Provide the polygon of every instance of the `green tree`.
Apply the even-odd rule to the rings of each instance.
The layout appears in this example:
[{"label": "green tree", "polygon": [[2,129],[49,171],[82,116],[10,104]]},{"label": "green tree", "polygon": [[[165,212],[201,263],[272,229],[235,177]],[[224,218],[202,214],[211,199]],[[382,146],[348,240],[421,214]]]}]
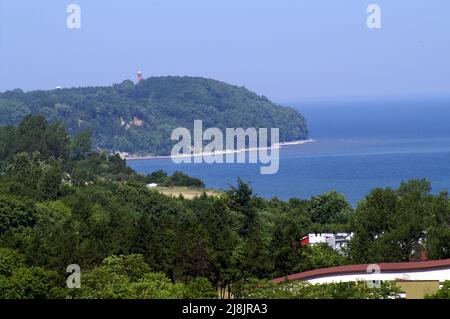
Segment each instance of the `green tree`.
[{"label": "green tree", "polygon": [[19,199],[13,196],[0,195],[0,235],[4,234],[8,231],[13,229],[17,229],[23,227],[34,227],[36,218],[34,204],[32,201]]},{"label": "green tree", "polygon": [[215,200],[210,206],[209,204],[199,217],[199,224],[204,226],[208,240],[209,247],[208,248],[209,260],[212,276],[210,278],[216,288],[222,288],[228,286],[232,280],[233,272],[233,265],[232,258],[233,252],[237,244],[238,238],[235,228],[235,224],[232,213],[225,203],[222,199]]},{"label": "green tree", "polygon": [[80,229],[80,222],[74,219],[71,209],[65,205],[62,201],[54,201],[36,204],[35,223],[32,233],[30,235],[30,240],[31,246],[26,253],[28,259],[35,265],[43,266],[48,269],[57,269],[59,273],[63,273],[68,265],[80,263],[81,257],[80,246],[81,242]]},{"label": "green tree", "polygon": [[429,223],[432,198],[415,188],[416,181],[413,181],[411,186],[404,182],[401,192],[390,189],[375,189],[358,204],[353,221],[354,235],[348,245],[349,255],[354,262],[388,262],[409,261],[415,258],[423,249],[423,241],[426,237],[427,224]]},{"label": "green tree", "polygon": [[442,193],[435,197],[430,208],[430,218],[429,227],[427,230],[426,243],[426,247],[429,257],[433,259],[443,259],[450,258],[450,204],[447,193]]},{"label": "green tree", "polygon": [[39,152],[41,159],[45,160],[51,157],[67,159],[69,154],[69,137],[63,124],[57,123],[49,124],[44,116],[40,115],[29,115],[20,123],[15,132],[14,143],[12,146],[11,154],[22,152],[32,153],[35,152]]},{"label": "green tree", "polygon": [[61,159],[50,158],[45,161],[40,160],[40,152],[28,153],[22,152],[15,155],[7,168],[7,175],[10,182],[11,192],[22,195],[38,199],[51,200],[58,198],[61,194],[63,185],[63,179],[65,175],[63,168],[63,163]]},{"label": "green tree", "polygon": [[317,244],[315,245],[310,245],[302,247],[301,252],[301,260],[296,266],[294,270],[296,272],[301,272],[315,269],[332,267],[339,266],[347,264],[347,258],[337,252],[330,247],[326,244]]},{"label": "green tree", "polygon": [[82,284],[81,289],[72,290],[67,293],[73,298],[91,298],[114,299],[161,299],[184,298],[213,298],[215,294],[209,281],[203,278],[197,278],[187,285],[179,283],[173,283],[164,273],[149,272],[149,267],[144,261],[142,256],[138,255],[132,255],[128,256],[110,256],[103,261],[101,266],[95,268],[82,276]]},{"label": "green tree", "polygon": [[201,277],[197,277],[190,282],[184,286],[183,293],[183,299],[198,299],[213,298],[217,298],[217,293],[212,286],[209,280]]},{"label": "green tree", "polygon": [[302,205],[302,207],[282,207],[278,213],[272,212],[275,216],[271,229],[271,241],[270,245],[271,255],[274,262],[275,276],[280,276],[292,274],[296,266],[300,262],[301,256],[301,251],[300,242],[302,237],[306,234],[311,222],[306,210],[306,205]]},{"label": "green tree", "polygon": [[54,297],[53,289],[58,286],[59,280],[55,273],[51,272],[39,267],[20,267],[12,271],[12,275],[8,277],[4,276],[0,276],[0,299],[48,299]]},{"label": "green tree", "polygon": [[309,208],[311,218],[314,223],[326,224],[340,223],[342,224],[347,223],[352,212],[352,208],[350,204],[346,198],[341,194],[333,190],[324,194],[312,197]]},{"label": "green tree", "polygon": [[370,288],[363,282],[356,283],[354,282],[344,282],[324,284],[311,284],[307,282],[299,281],[291,281],[279,284],[276,284],[269,281],[252,281],[242,288],[244,298],[257,299],[396,299],[400,298],[400,289],[392,282],[384,281],[379,288]]},{"label": "green tree", "polygon": [[16,251],[11,249],[5,248],[0,247],[0,276],[4,276],[8,277],[11,276],[15,269],[17,269],[25,264],[25,257],[20,254]]},{"label": "green tree", "polygon": [[71,156],[73,159],[77,159],[86,158],[92,151],[92,131],[88,129],[79,134],[73,138],[70,144],[70,148]]},{"label": "green tree", "polygon": [[445,281],[441,288],[434,294],[428,295],[424,298],[429,299],[450,299],[450,281]]},{"label": "green tree", "polygon": [[398,189],[397,188],[397,193],[401,196],[408,195],[406,194],[416,193],[422,196],[425,196],[429,194],[431,190],[432,189],[431,184],[428,180],[424,179],[411,179],[413,180],[406,181],[402,181]]}]

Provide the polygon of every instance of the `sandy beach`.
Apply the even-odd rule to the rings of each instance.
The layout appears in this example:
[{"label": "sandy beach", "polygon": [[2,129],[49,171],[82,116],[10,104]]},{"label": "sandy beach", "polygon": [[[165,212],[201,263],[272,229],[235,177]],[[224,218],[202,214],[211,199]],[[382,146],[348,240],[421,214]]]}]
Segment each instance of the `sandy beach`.
[{"label": "sandy beach", "polygon": [[277,148],[280,149],[286,146],[299,145],[312,143],[317,141],[312,139],[308,139],[306,140],[301,140],[279,143],[278,143],[271,147],[267,147],[253,148],[233,150],[228,150],[213,152],[203,152],[192,154],[171,156],[171,155],[158,156],[152,155],[145,155],[141,156],[135,155],[124,155],[120,153],[118,154],[126,160],[132,161],[139,160],[167,159],[176,158],[203,156],[212,156],[230,154],[235,153],[248,152],[252,152]]}]

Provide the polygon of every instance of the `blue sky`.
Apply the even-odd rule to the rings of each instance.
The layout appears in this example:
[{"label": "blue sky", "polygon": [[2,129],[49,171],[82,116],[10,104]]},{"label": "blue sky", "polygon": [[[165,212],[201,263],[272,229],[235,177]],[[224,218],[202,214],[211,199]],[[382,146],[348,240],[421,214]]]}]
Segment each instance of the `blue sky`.
[{"label": "blue sky", "polygon": [[[277,101],[298,101],[311,98],[322,99],[356,97],[450,94],[450,1],[435,0],[142,0],[0,0],[0,91],[18,88],[26,90],[93,85],[108,85],[128,78],[133,79],[138,68],[145,76],[176,75],[203,76],[246,87]],[[368,29],[366,7],[372,3],[380,4],[382,11],[382,28],[377,30]],[[71,2],[81,6],[81,29],[67,29],[66,24],[66,8]]]}]

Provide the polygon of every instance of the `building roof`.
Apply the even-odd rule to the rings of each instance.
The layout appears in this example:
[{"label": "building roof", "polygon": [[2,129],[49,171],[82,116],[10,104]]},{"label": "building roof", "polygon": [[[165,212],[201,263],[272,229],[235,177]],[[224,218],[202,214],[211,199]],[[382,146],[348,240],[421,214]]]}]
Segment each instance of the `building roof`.
[{"label": "building roof", "polygon": [[[319,277],[323,277],[335,275],[358,274],[367,274],[367,268],[372,264],[360,264],[358,265],[351,265],[317,269],[300,273],[289,275],[290,276],[276,278],[272,280],[275,283],[279,283],[292,280],[308,280]],[[408,272],[439,269],[446,268],[450,268],[450,259],[446,259],[444,260],[437,260],[413,262],[389,263],[378,263],[381,272],[389,272],[410,271]]]}]

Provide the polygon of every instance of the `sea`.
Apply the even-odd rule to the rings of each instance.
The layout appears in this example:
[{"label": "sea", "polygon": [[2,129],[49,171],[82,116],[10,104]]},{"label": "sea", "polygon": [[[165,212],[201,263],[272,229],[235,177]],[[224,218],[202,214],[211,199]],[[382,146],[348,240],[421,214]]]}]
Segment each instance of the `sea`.
[{"label": "sea", "polygon": [[432,192],[436,194],[440,192],[450,190],[450,96],[428,97],[399,97],[321,101],[306,101],[295,103],[282,103],[300,111],[306,118],[309,129],[309,136],[315,142],[304,144],[283,146],[280,150],[279,172],[272,175],[260,175],[260,164],[176,164],[169,158],[138,160],[131,160],[126,163],[140,173],[150,173],[156,170],[164,170],[171,174],[176,171],[181,171],[203,180],[207,188],[226,190],[235,185],[238,177],[249,183],[258,196],[269,198],[276,197],[280,199],[299,198],[305,199],[332,190],[343,193],[353,206],[373,189],[379,187],[389,187],[396,188],[403,181],[416,178],[427,178],[432,184]]}]

